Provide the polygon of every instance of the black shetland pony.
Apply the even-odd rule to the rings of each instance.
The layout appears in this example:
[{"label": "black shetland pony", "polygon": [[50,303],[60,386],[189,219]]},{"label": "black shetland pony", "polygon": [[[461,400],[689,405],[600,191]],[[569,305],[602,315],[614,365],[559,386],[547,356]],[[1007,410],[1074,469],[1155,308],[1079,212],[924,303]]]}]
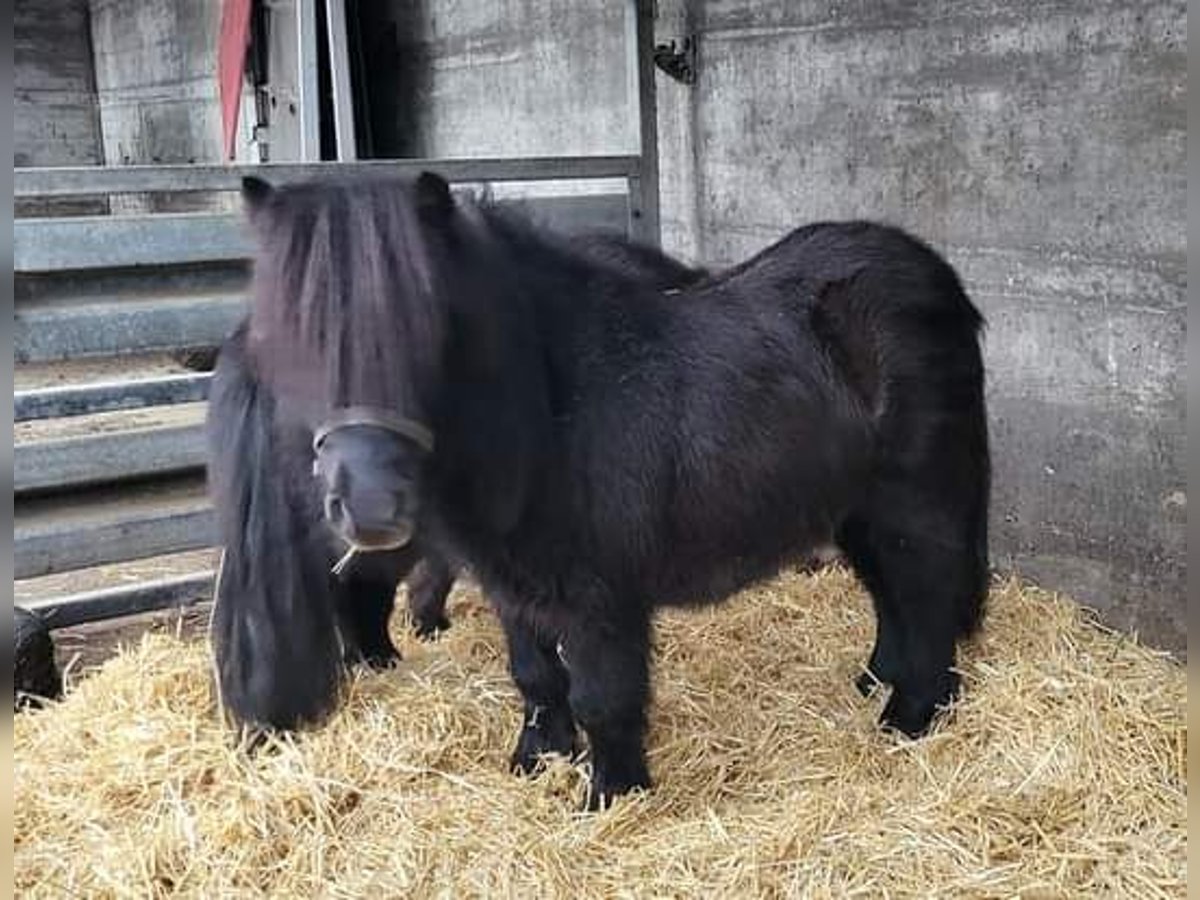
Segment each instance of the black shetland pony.
[{"label": "black shetland pony", "polygon": [[[989,461],[978,314],[951,268],[927,246],[898,230],[869,223],[821,223],[800,228],[744,264],[668,297],[494,206],[456,199],[437,175],[403,181],[325,182],[276,190],[253,179],[243,189],[259,248],[248,353],[287,416],[320,435],[314,449],[326,520],[346,541],[365,550],[394,547],[413,537],[469,565],[499,612],[526,714],[512,764],[528,771],[543,752],[572,752],[581,726],[592,753],[591,807],[650,781],[644,754],[652,614],[657,605],[715,602],[827,543],[836,543],[872,594],[879,624],[869,672],[894,687],[881,716],[884,725],[918,736],[957,692],[956,642],[977,627],[986,594]],[[258,641],[284,645],[298,665],[314,652],[311,622],[284,615],[256,623]],[[287,698],[306,713],[326,705],[329,687],[309,680]]]},{"label": "black shetland pony", "polygon": [[[293,728],[317,720],[332,707],[343,667],[359,665],[384,669],[400,658],[387,630],[399,583],[407,580],[409,610],[417,634],[425,638],[449,627],[444,607],[456,574],[449,560],[421,538],[389,550],[345,558],[347,543],[325,523],[326,499],[313,474],[313,429],[301,418],[284,415],[248,352],[249,324],[244,321],[222,345],[217,358],[207,420],[210,491],[218,516],[223,555],[211,627],[220,693],[227,711],[243,724],[260,728]],[[574,238],[571,245],[598,266],[615,268],[655,291],[673,290],[695,282],[705,275],[651,249],[598,233]]]}]

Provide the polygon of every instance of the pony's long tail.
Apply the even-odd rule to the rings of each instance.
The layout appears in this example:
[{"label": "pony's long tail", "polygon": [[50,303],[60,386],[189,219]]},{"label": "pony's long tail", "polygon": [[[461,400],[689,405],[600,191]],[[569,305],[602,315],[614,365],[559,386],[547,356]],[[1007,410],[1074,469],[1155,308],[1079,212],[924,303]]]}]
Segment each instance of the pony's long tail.
[{"label": "pony's long tail", "polygon": [[975,581],[960,611],[959,633],[961,637],[969,637],[978,631],[986,614],[991,578],[989,550],[989,528],[991,473],[986,417],[981,401],[980,420],[978,424],[979,433],[976,438],[982,446],[982,464],[978,482],[973,522]]},{"label": "pony's long tail", "polygon": [[[970,332],[970,341],[963,341],[966,348],[964,371],[974,374],[961,380],[963,384],[970,384],[971,388],[961,413],[964,423],[963,442],[968,445],[972,465],[969,479],[964,485],[970,505],[967,524],[974,554],[971,588],[960,609],[960,637],[969,637],[979,629],[986,614],[991,578],[989,551],[989,523],[992,473],[985,386],[985,371],[980,340],[986,326],[982,316],[975,312],[961,326]],[[960,307],[968,309],[975,309],[958,279],[954,275],[954,287],[961,296]]]},{"label": "pony's long tail", "polygon": [[340,653],[326,552],[309,545],[312,525],[301,520],[307,505],[294,494],[296,479],[288,479],[288,460],[275,423],[274,400],[254,377],[244,353],[244,329],[239,329],[223,346],[213,381],[208,414],[209,484],[223,549],[210,630],[219,697],[223,711],[241,725],[288,729],[321,719],[335,703],[340,674]]}]

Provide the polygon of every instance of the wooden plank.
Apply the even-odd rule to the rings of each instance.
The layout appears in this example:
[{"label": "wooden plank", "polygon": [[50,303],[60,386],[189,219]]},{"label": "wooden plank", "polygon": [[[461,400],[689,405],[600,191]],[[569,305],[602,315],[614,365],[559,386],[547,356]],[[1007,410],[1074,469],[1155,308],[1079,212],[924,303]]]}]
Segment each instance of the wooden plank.
[{"label": "wooden plank", "polygon": [[50,362],[90,356],[107,356],[181,349],[215,347],[232,331],[246,314],[249,300],[243,295],[227,294],[166,300],[111,301],[79,304],[68,301],[41,301],[27,305],[19,304],[15,315],[14,353],[17,362]]},{"label": "wooden plank", "polygon": [[16,272],[52,272],[85,269],[135,267],[249,259],[254,251],[238,214],[189,213],[142,216],[105,216],[15,220],[14,225],[14,268]]},{"label": "wooden plank", "polygon": [[553,157],[376,160],[355,162],[277,163],[242,165],[153,165],[43,168],[17,168],[14,172],[14,189],[16,198],[132,193],[215,191],[238,191],[243,177],[253,174],[275,184],[294,183],[332,174],[343,176],[389,174],[412,177],[424,171],[435,171],[454,183],[622,178],[640,173],[641,159],[635,154]]},{"label": "wooden plank", "polygon": [[188,606],[211,598],[215,581],[215,573],[198,573],[183,576],[138,584],[72,594],[49,599],[23,602],[21,606],[42,617],[51,630],[171,608]]},{"label": "wooden plank", "polygon": [[85,385],[71,385],[14,392],[14,422],[20,422],[59,417],[68,417],[115,411],[202,401],[207,399],[211,375],[205,374],[165,376],[149,379],[96,383]]},{"label": "wooden plank", "polygon": [[14,493],[19,494],[34,491],[91,485],[145,476],[181,472],[202,468],[207,460],[203,424],[175,425],[121,432],[62,438],[17,445],[14,449]]},{"label": "wooden plank", "polygon": [[22,579],[210,547],[217,541],[214,514],[208,499],[203,478],[189,478],[175,484],[146,486],[125,490],[111,490],[25,500],[16,504],[14,524],[14,558],[15,578]]}]

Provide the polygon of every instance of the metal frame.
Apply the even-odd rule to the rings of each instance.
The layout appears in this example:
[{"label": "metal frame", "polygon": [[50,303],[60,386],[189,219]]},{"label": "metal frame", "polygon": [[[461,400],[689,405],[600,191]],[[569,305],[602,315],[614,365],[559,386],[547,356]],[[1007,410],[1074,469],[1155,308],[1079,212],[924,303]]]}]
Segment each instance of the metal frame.
[{"label": "metal frame", "polygon": [[54,418],[62,418],[100,413],[203,401],[207,399],[212,375],[206,374],[175,375],[149,379],[95,383],[83,386],[71,385],[14,392],[14,423]]},{"label": "metal frame", "polygon": [[[14,322],[14,360],[21,363],[55,362],[81,358],[208,348],[216,345],[243,316],[247,307],[246,298],[240,294],[207,293],[201,296],[180,299],[172,297],[149,301],[103,298],[81,305],[69,298],[26,306],[18,299]],[[157,266],[149,271],[160,271],[165,267]]]},{"label": "metal frame", "polygon": [[647,181],[642,161],[636,154],[559,157],[368,160],[352,162],[272,163],[245,165],[138,165],[114,167],[74,167],[15,169],[14,174],[15,199],[90,196],[128,193],[238,191],[245,176],[257,176],[276,184],[296,183],[329,174],[414,176],[431,170],[456,183],[622,178]]},{"label": "metal frame", "polygon": [[297,15],[298,107],[300,131],[299,154],[302,161],[316,161],[320,159],[319,90],[318,65],[318,31],[315,0],[295,0]]},{"label": "metal frame", "polygon": [[625,6],[627,97],[636,98],[636,112],[639,170],[630,177],[630,195],[634,198],[632,232],[636,238],[657,246],[660,242],[659,179],[654,51],[654,0],[626,0]]},{"label": "metal frame", "polygon": [[357,151],[355,122],[345,7],[345,0],[325,0],[327,32],[331,74],[334,125],[337,158],[342,162],[357,159]]},{"label": "metal frame", "polygon": [[[657,245],[660,236],[652,0],[625,0],[628,97],[636,99],[637,153],[565,157],[348,161],[355,151],[348,80],[334,78],[338,162],[319,162],[316,0],[295,0],[301,162],[248,165],[188,165],[15,169],[14,194],[17,199],[80,197],[128,194],[240,191],[242,178],[252,174],[277,184],[296,183],[326,174],[410,176],[432,170],[454,183],[476,183],[619,179],[626,184],[618,220],[635,239]],[[202,477],[203,437],[200,425],[189,423],[17,445],[14,498],[20,501],[14,538],[18,578],[211,546],[212,508],[186,498],[187,485]],[[239,314],[245,299],[226,293],[135,302],[109,296],[90,300],[68,295],[63,301],[17,300],[18,361],[51,360],[211,345]],[[152,281],[187,264],[229,264],[239,257],[238,243],[218,232],[235,218],[226,216],[202,242],[202,217],[160,215],[18,221],[16,277],[64,278],[71,286],[106,276],[114,266],[135,266]],[[14,423],[204,401],[212,378],[207,374],[14,391]],[[200,574],[25,603],[57,628],[192,603],[210,596],[214,574]],[[582,216],[591,221],[612,218],[614,194],[530,198],[529,206],[565,221]],[[327,0],[331,59],[346,55],[343,0]],[[142,507],[167,472],[162,496],[185,499]]]},{"label": "metal frame", "polygon": [[190,424],[157,426],[116,432],[77,436],[18,444],[14,447],[13,490],[15,495],[77,488],[200,470],[205,465],[206,449],[203,424],[197,421]]},{"label": "metal frame", "polygon": [[22,607],[41,616],[49,629],[57,629],[176,607],[185,607],[211,597],[216,573],[206,572],[138,584],[132,587],[124,586],[72,594],[50,600],[40,600],[21,603]]},{"label": "metal frame", "polygon": [[[218,213],[155,213],[146,215],[60,217],[45,219],[17,218],[13,224],[13,265],[16,272],[59,271],[78,269],[111,269],[125,267],[237,260],[246,257],[246,241],[235,226],[240,217]],[[175,235],[175,240],[163,243],[163,234]]]},{"label": "metal frame", "polygon": [[209,501],[204,474],[199,472],[168,485],[152,482],[129,489],[125,486],[109,487],[97,491],[50,496],[24,502],[15,519],[14,536],[15,579],[23,579],[126,561],[132,545],[144,558],[212,547],[218,540],[214,512]]}]

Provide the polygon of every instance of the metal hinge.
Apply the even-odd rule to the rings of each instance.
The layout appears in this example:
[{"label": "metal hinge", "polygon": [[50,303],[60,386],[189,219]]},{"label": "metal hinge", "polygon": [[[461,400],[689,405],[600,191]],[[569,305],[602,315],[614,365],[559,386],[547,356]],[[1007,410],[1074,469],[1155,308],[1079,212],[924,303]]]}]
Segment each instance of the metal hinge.
[{"label": "metal hinge", "polygon": [[690,36],[683,39],[682,46],[678,48],[674,40],[664,44],[659,44],[654,48],[653,57],[654,64],[667,75],[684,84],[694,84],[696,77],[697,41]]}]

